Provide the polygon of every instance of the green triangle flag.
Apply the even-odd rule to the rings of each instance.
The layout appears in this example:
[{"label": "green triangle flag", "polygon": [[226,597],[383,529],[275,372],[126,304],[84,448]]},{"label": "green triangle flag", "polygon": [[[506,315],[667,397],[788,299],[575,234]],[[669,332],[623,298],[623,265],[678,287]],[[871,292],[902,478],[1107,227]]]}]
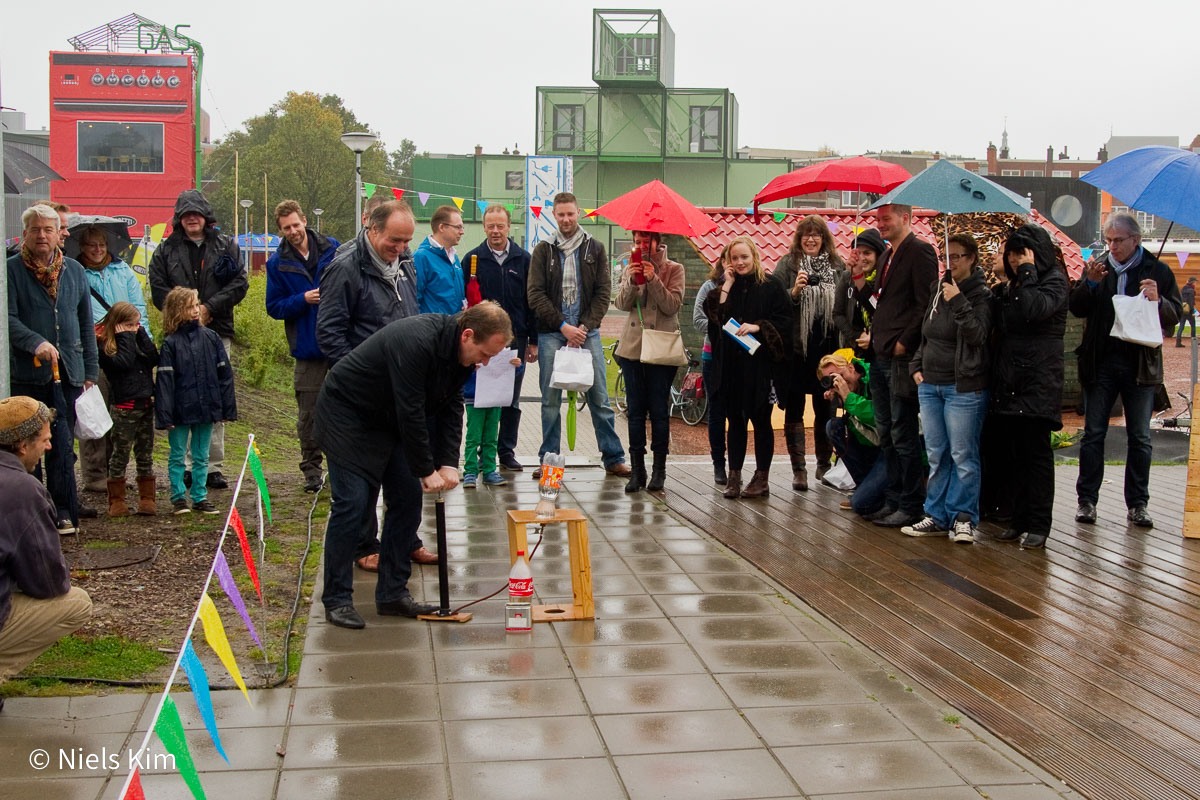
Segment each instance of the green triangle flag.
[{"label": "green triangle flag", "polygon": [[363,184],[366,196],[368,199],[372,197],[376,190],[377,185],[373,183],[365,183]]},{"label": "green triangle flag", "polygon": [[259,458],[256,444],[252,445],[248,454],[248,460],[249,466],[256,482],[262,499],[268,520],[271,520],[271,507],[269,495],[260,459]]},{"label": "green triangle flag", "polygon": [[783,221],[786,215],[782,212],[774,212],[773,215],[774,221],[778,223]]},{"label": "green triangle flag", "polygon": [[155,732],[168,752],[174,757],[175,765],[196,800],[207,800],[187,744],[179,713],[172,697],[168,694],[154,727]]},{"label": "green triangle flag", "polygon": [[504,205],[507,210],[511,213],[515,210],[515,205],[512,203],[505,203]]}]

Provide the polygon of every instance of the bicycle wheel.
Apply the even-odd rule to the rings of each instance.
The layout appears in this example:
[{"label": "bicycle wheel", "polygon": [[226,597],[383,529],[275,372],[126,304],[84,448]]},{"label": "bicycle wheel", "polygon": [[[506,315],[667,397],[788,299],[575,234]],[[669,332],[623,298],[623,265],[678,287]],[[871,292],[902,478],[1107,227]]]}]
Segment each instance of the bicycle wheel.
[{"label": "bicycle wheel", "polygon": [[707,397],[702,397],[696,398],[695,397],[684,401],[681,410],[681,416],[688,425],[693,426],[700,422],[704,417],[705,412],[707,408]]},{"label": "bicycle wheel", "polygon": [[621,413],[625,412],[627,405],[627,401],[625,384],[623,372],[618,372],[614,386],[614,390],[611,402],[616,411]]}]

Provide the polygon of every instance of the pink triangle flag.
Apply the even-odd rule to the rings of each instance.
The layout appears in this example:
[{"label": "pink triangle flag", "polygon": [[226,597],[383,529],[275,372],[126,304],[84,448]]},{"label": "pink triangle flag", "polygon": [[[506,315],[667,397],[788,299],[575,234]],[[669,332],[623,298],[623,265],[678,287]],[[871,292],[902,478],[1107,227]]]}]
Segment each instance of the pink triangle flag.
[{"label": "pink triangle flag", "polygon": [[426,192],[418,192],[418,196],[421,204],[423,205],[427,204],[430,197],[430,193]]},{"label": "pink triangle flag", "polygon": [[1191,253],[1185,252],[1177,252],[1176,254],[1180,270],[1183,269]]}]

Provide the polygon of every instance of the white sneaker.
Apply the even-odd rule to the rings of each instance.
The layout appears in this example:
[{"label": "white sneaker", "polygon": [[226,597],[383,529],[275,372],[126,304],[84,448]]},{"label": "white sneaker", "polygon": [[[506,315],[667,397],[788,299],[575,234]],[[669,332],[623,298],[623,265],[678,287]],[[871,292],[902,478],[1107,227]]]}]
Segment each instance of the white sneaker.
[{"label": "white sneaker", "polygon": [[923,537],[934,536],[945,532],[947,530],[941,527],[931,516],[926,516],[918,522],[912,525],[902,527],[901,532],[907,536],[916,537]]},{"label": "white sneaker", "polygon": [[950,537],[954,543],[974,543],[974,531],[969,520],[956,520],[953,524]]}]

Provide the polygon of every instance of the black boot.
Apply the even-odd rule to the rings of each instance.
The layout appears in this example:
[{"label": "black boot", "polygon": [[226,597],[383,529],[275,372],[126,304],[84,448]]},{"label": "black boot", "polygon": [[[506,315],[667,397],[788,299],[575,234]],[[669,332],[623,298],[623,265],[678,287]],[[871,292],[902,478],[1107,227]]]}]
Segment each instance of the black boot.
[{"label": "black boot", "polygon": [[713,462],[714,482],[717,485],[726,485],[728,478],[724,459]]},{"label": "black boot", "polygon": [[665,482],[665,471],[666,453],[655,452],[653,455],[653,464],[651,476],[646,486],[647,491],[663,491]]},{"label": "black boot", "polygon": [[630,468],[631,472],[629,480],[624,488],[625,493],[635,493],[645,488],[647,478],[645,466],[644,453],[636,453],[630,452]]}]

